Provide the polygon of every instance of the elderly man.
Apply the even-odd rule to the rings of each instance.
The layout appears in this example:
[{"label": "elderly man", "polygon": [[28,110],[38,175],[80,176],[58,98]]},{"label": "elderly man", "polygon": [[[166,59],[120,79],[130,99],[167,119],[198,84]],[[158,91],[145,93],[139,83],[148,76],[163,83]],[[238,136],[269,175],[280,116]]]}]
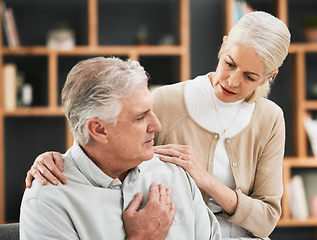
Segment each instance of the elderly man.
[{"label": "elderly man", "polygon": [[68,184],[55,186],[51,184],[43,186],[35,181],[32,188],[26,190],[21,205],[20,225],[21,239],[156,239],[220,239],[220,230],[217,220],[204,203],[196,184],[183,169],[172,164],[161,162],[154,154],[153,144],[154,132],[161,129],[160,123],[152,111],[153,99],[147,87],[147,75],[138,62],[130,60],[124,61],[117,58],[107,58],[99,57],[83,61],[74,66],[68,75],[62,94],[62,104],[74,138],[74,144],[64,155],[64,173],[68,180]]}]

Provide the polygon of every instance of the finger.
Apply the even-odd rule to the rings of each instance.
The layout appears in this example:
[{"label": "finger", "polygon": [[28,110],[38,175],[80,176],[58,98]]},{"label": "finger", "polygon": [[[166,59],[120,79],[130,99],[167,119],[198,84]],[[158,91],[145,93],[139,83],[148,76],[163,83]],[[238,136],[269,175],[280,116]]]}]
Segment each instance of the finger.
[{"label": "finger", "polygon": [[167,191],[164,184],[162,183],[160,184],[159,185],[160,201],[161,204],[163,204],[163,206],[167,205],[168,201],[167,203]]},{"label": "finger", "polygon": [[[56,165],[51,171],[51,172],[55,177],[54,181],[55,179],[56,181],[56,177],[62,184],[66,184],[67,182],[67,180],[65,176]],[[49,177],[47,176],[43,174],[45,177]],[[48,173],[49,175],[49,172]]]},{"label": "finger", "polygon": [[167,150],[168,149],[172,149],[178,152],[187,154],[191,154],[192,150],[192,147],[189,145],[178,145],[174,144],[172,145],[164,145],[167,147],[162,146],[158,146],[157,149],[160,150],[158,149],[163,149]]},{"label": "finger", "polygon": [[[41,181],[45,178],[46,179],[51,183],[55,185],[58,185],[58,179],[54,176],[50,170],[46,168],[46,166],[41,165],[37,164],[39,165],[34,165],[32,168],[32,173],[33,177],[39,181]],[[55,168],[57,169],[56,165]]]},{"label": "finger", "polygon": [[167,188],[166,191],[166,198],[167,204],[170,204],[171,202],[172,192],[171,188]]},{"label": "finger", "polygon": [[155,153],[160,154],[161,154],[173,157],[178,157],[180,156],[182,152],[175,149],[164,149],[160,148],[162,149],[157,149],[156,148]]},{"label": "finger", "polygon": [[154,149],[173,149],[179,151],[181,151],[185,149],[186,147],[186,145],[170,144],[166,144],[168,145],[162,145],[154,146]]},{"label": "finger", "polygon": [[133,200],[130,203],[127,209],[126,210],[127,212],[134,213],[138,211],[139,210],[143,200],[143,196],[139,191],[135,196]]},{"label": "finger", "polygon": [[[31,171],[30,169],[27,173],[27,175],[25,179],[25,183],[27,188],[31,188],[32,184],[32,182],[34,178],[31,172]],[[41,182],[42,185],[46,185],[47,183],[47,182],[43,177],[41,178],[37,181]]]},{"label": "finger", "polygon": [[171,216],[172,214],[174,218],[176,211],[176,203],[175,202],[171,202],[169,205],[170,206]]},{"label": "finger", "polygon": [[43,185],[46,185],[47,183],[47,181],[42,175],[39,171],[38,169],[37,169],[33,166],[32,166],[28,173],[32,175],[31,176]]},{"label": "finger", "polygon": [[183,156],[182,154],[182,159],[180,159],[176,157],[163,156],[159,156],[160,160],[162,160],[162,161],[171,163],[175,164],[184,168],[185,166],[186,161],[183,160]]},{"label": "finger", "polygon": [[[59,180],[62,184],[67,184],[67,180],[63,173],[60,170],[60,168],[63,168],[63,162],[61,154],[56,152],[47,152],[38,156],[34,163],[34,165],[47,180],[55,185],[57,185]],[[54,159],[55,160],[56,160],[59,166],[55,165]]]},{"label": "finger", "polygon": [[154,181],[151,185],[150,190],[148,196],[148,202],[159,202],[160,196],[158,184],[155,182]]},{"label": "finger", "polygon": [[31,176],[30,171],[28,171],[26,176],[25,181],[26,188],[30,188],[32,185],[32,180],[34,179],[32,175]]},{"label": "finger", "polygon": [[171,202],[170,205],[170,214],[171,220],[170,218],[171,221],[171,225],[172,223],[176,213],[176,206],[175,202]]},{"label": "finger", "polygon": [[52,152],[52,156],[54,160],[56,165],[61,172],[63,171],[63,161],[62,154],[58,152]]},{"label": "finger", "polygon": [[55,165],[53,156],[52,152],[45,152],[37,157],[33,165],[38,169],[40,169],[42,167],[48,168],[51,171],[57,165]]}]

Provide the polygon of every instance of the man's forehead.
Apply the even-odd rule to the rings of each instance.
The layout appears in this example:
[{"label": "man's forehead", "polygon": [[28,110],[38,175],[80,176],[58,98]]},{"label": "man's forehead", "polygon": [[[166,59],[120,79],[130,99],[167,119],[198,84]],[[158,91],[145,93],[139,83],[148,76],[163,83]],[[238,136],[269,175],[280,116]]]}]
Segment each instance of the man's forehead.
[{"label": "man's forehead", "polygon": [[140,114],[145,112],[152,108],[153,104],[153,98],[151,94],[147,88],[143,88],[145,89],[140,89],[135,91],[132,95],[126,98],[122,101],[122,112],[126,112],[132,114]]}]

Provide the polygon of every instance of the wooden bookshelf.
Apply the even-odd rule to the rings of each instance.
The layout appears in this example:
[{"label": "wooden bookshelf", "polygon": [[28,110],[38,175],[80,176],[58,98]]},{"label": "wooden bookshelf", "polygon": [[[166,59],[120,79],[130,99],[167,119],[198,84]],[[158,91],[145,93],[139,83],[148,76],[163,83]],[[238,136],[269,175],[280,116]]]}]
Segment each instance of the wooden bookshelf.
[{"label": "wooden bookshelf", "polygon": [[[62,108],[59,105],[58,75],[59,71],[58,66],[59,57],[64,56],[96,56],[105,55],[126,56],[132,59],[137,60],[144,56],[176,56],[179,60],[179,66],[178,73],[179,77],[178,81],[184,81],[190,79],[190,27],[189,0],[175,0],[178,4],[178,12],[173,15],[177,16],[178,42],[178,44],[169,46],[161,45],[153,45],[143,46],[131,45],[127,46],[113,45],[100,45],[98,41],[99,38],[98,33],[99,26],[98,17],[98,0],[87,0],[87,34],[88,44],[84,46],[77,46],[70,50],[53,50],[45,46],[23,46],[15,48],[4,46],[3,41],[2,31],[0,31],[0,73],[2,76],[2,69],[4,61],[4,57],[11,56],[43,56],[47,58],[47,64],[48,74],[47,78],[48,84],[48,105],[43,107],[19,108],[15,110],[8,110],[4,109],[4,99],[0,96],[0,224],[6,222],[5,217],[5,159],[4,118],[9,117],[28,117],[33,116],[42,117],[49,117],[64,116]],[[68,129],[66,138],[67,148],[72,145],[72,137]],[[3,82],[0,80],[0,91],[3,97]],[[2,0],[0,0],[0,11],[1,13]],[[0,24],[2,27],[2,20],[0,17]],[[142,2],[136,2],[136,4],[142,4]]]},{"label": "wooden bookshelf", "polygon": [[[307,136],[303,121],[305,114],[309,111],[317,111],[317,100],[309,100],[306,96],[306,54],[311,53],[317,53],[317,43],[291,43],[289,50],[289,54],[292,61],[292,70],[291,74],[292,78],[292,87],[293,91],[291,95],[292,96],[293,116],[293,124],[292,128],[294,132],[292,136],[292,143],[294,151],[294,157],[285,157],[283,164],[283,174],[284,194],[282,200],[282,216],[276,227],[317,227],[317,218],[309,218],[303,221],[296,220],[291,217],[287,186],[292,176],[292,169],[299,168],[317,168],[317,159],[313,157],[309,157],[307,151],[308,147]],[[288,25],[289,0],[274,0],[275,15]],[[232,26],[232,8],[233,10],[235,0],[226,0],[224,9],[225,11],[225,32],[228,33]],[[307,2],[305,4],[310,5]]]}]

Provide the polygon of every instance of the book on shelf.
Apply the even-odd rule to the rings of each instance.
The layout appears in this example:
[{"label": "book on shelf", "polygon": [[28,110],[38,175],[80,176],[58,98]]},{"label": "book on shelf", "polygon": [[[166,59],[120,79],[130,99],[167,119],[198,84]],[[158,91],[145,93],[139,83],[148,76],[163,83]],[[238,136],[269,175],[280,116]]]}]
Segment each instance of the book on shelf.
[{"label": "book on shelf", "polygon": [[18,107],[27,107],[31,106],[33,98],[32,93],[32,85],[28,83],[24,83],[24,74],[18,71],[16,64],[12,63],[7,63],[3,65],[3,72],[4,94],[4,108],[7,110],[14,110]]},{"label": "book on shelf", "polygon": [[306,114],[304,117],[304,125],[310,142],[314,156],[317,158],[317,120],[313,119],[312,118],[309,114]]},{"label": "book on shelf", "polygon": [[16,109],[17,105],[17,66],[12,63],[8,63],[3,65],[3,73],[4,93],[4,105],[5,109],[9,110],[13,110]]},{"label": "book on shelf", "polygon": [[316,204],[314,198],[316,196],[317,192],[316,184],[317,180],[317,170],[315,169],[305,169],[301,174],[303,181],[306,199],[309,213],[311,214],[309,215],[316,217],[316,210],[314,210]]},{"label": "book on shelf", "polygon": [[288,186],[289,198],[290,202],[291,216],[295,219],[300,220],[304,220],[308,218],[309,214],[306,196],[303,179],[301,175],[296,175],[291,178],[291,179]]},{"label": "book on shelf", "polygon": [[16,81],[16,89],[17,99],[16,101],[17,107],[22,107],[24,106],[23,101],[23,88],[25,84],[24,81],[24,74],[20,72],[17,72]]},{"label": "book on shelf", "polygon": [[16,47],[20,46],[20,41],[17,29],[17,26],[15,21],[13,9],[11,8],[7,8],[5,3],[3,1],[2,6],[2,14],[3,18],[2,19],[5,33],[9,48],[10,47]]},{"label": "book on shelf", "polygon": [[231,19],[233,20],[232,25],[233,25],[244,15],[250,12],[254,11],[256,10],[252,8],[250,4],[249,4],[244,0],[235,0],[233,4],[232,13],[233,18]]}]

